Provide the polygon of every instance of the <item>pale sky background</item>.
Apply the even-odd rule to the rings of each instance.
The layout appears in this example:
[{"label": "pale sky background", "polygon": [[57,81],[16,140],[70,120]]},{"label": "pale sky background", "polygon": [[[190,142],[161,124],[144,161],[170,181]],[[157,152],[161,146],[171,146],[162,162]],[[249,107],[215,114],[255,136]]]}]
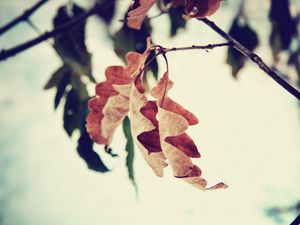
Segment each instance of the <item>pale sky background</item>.
[{"label": "pale sky background", "polygon": [[[168,55],[170,66],[170,76],[175,84],[169,95],[198,116],[200,123],[189,129],[188,133],[193,137],[201,153],[203,158],[193,161],[203,169],[203,175],[211,185],[221,180],[229,185],[228,189],[209,192],[202,192],[172,177],[170,170],[166,169],[165,178],[159,178],[155,176],[136,150],[135,175],[139,190],[139,196],[137,201],[134,189],[127,177],[127,171],[125,167],[125,141],[121,128],[118,129],[112,145],[121,157],[112,159],[102,152],[102,148],[97,148],[112,172],[104,174],[89,171],[76,152],[76,134],[71,141],[62,129],[62,111],[53,112],[54,91],[45,91],[41,89],[49,77],[60,65],[60,61],[51,47],[43,43],[0,64],[0,225],[83,225],[151,225],[155,224],[190,225],[217,225],[222,224],[239,225],[271,225],[275,222],[266,216],[265,211],[268,207],[293,204],[300,199],[300,132],[299,109],[296,99],[290,95],[251,63],[244,68],[238,81],[232,79],[229,66],[225,64],[226,49],[216,49],[207,53],[202,51],[178,52]],[[183,46],[220,42],[224,41],[203,24],[196,21],[189,22],[188,29],[180,32],[174,39],[168,38],[168,21],[165,15],[152,21],[155,31],[153,37],[154,42],[167,47]],[[93,63],[96,80],[101,81],[105,78],[103,72],[106,66],[122,63],[112,50],[112,43],[104,34],[104,27],[96,18],[91,18],[88,23],[87,32],[88,49],[93,55]],[[247,4],[247,12],[255,18],[251,23],[261,35],[261,44],[256,52],[271,64],[270,50],[266,48],[268,39],[269,25],[267,18],[268,1],[254,0]],[[38,35],[27,24],[21,24],[0,38],[0,48],[8,48]],[[8,21],[36,2],[35,0],[25,0],[8,1],[0,0],[0,26]],[[35,14],[32,19],[41,30],[50,30],[52,26],[51,21],[58,6],[64,4],[65,0],[53,0]],[[238,4],[228,0],[211,19],[227,30]],[[286,214],[283,224],[291,222],[295,215]],[[130,1],[123,0],[118,19]],[[86,1],[75,1],[87,6]],[[164,72],[163,62],[160,73]]]}]

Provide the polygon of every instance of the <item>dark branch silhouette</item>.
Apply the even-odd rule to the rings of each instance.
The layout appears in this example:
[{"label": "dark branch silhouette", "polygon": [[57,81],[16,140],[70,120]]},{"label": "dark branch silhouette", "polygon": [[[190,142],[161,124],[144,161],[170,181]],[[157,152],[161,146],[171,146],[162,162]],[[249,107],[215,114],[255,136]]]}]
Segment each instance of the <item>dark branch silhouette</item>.
[{"label": "dark branch silhouette", "polygon": [[25,21],[29,20],[30,16],[38,9],[47,2],[50,0],[41,0],[27,10],[25,10],[23,14],[17,17],[8,23],[1,27],[0,28],[0,35],[4,34],[6,32],[12,28],[16,25],[21,22],[25,22]]},{"label": "dark branch silhouette", "polygon": [[26,50],[48,39],[65,32],[74,27],[78,25],[82,22],[84,21],[96,12],[98,6],[96,5],[78,17],[63,25],[49,32],[46,32],[38,37],[26,42],[19,45],[10,49],[5,50],[5,49],[0,52],[0,61],[2,61],[17,54]]},{"label": "dark branch silhouette", "polygon": [[292,86],[273,70],[265,64],[265,63],[259,56],[252,52],[236,40],[230,35],[224,31],[213,22],[205,18],[206,19],[198,19],[198,20],[203,22],[216,32],[221,36],[228,41],[232,43],[232,47],[234,48],[257,64],[261,70],[262,70],[280,85],[291,94],[299,100],[300,100],[300,92]]},{"label": "dark branch silhouette", "polygon": [[295,219],[290,225],[299,225],[300,223],[300,213]]},{"label": "dark branch silhouette", "polygon": [[164,54],[169,52],[178,51],[195,50],[210,50],[219,47],[233,46],[231,42],[227,42],[225,43],[212,44],[204,45],[193,45],[189,47],[180,47],[166,48],[158,45],[160,54]]}]

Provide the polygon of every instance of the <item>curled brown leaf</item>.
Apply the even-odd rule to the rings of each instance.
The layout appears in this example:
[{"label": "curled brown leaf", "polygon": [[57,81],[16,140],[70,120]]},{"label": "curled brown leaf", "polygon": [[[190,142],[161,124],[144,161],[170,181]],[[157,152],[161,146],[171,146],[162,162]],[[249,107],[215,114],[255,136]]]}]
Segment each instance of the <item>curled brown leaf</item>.
[{"label": "curled brown leaf", "polygon": [[172,6],[175,7],[177,7],[181,5],[184,6],[185,10],[185,18],[204,18],[209,16],[213,14],[219,9],[221,0],[173,0],[172,2]]},{"label": "curled brown leaf", "polygon": [[90,111],[86,119],[87,123],[86,126],[91,138],[98,144],[104,144],[109,146],[112,140],[113,135],[115,131],[127,114],[129,110],[129,102],[132,85],[133,80],[138,76],[143,69],[146,60],[149,55],[152,46],[150,39],[148,39],[148,46],[145,52],[141,54],[134,52],[130,52],[126,55],[127,67],[119,66],[110,66],[105,71],[106,80],[96,85],[96,96],[91,99],[88,104]]},{"label": "curled brown leaf", "polygon": [[139,6],[128,13],[127,22],[128,27],[139,30],[143,21],[146,16],[146,15],[151,8],[156,2],[156,0],[138,0]]},{"label": "curled brown leaf", "polygon": [[191,159],[192,157],[196,158],[201,156],[196,146],[191,138],[185,133],[189,126],[198,123],[197,118],[191,113],[175,102],[167,96],[168,90],[172,87],[172,83],[168,77],[168,73],[165,73],[163,77],[158,84],[152,91],[152,95],[157,98],[158,111],[157,116],[159,123],[159,133],[162,152],[167,159],[172,168],[174,176],[183,180],[202,190],[225,188],[228,186],[223,183],[219,183],[211,188],[206,188],[207,183],[206,180],[201,177],[201,171],[199,167],[193,164]]},{"label": "curled brown leaf", "polygon": [[144,93],[145,91],[142,85],[141,81],[141,77],[139,77],[134,84],[132,88],[130,100],[130,112],[131,126],[133,137],[145,160],[149,165],[157,176],[163,176],[163,168],[167,166],[164,155],[161,150],[159,134],[158,126],[158,122],[156,118],[157,110],[157,106],[155,101],[148,101],[148,100]]}]

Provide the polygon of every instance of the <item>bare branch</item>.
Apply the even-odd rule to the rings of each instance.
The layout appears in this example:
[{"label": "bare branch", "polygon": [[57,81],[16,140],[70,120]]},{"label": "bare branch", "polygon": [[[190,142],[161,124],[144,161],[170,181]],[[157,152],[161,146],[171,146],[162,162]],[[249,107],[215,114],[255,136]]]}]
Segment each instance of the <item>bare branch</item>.
[{"label": "bare branch", "polygon": [[45,33],[36,38],[21,44],[17,46],[7,50],[2,50],[0,53],[0,61],[2,61],[17,54],[26,50],[48,39],[56,36],[67,31],[72,28],[78,25],[82,22],[84,21],[96,12],[98,5],[96,5],[78,17],[53,30],[49,32],[45,32]]},{"label": "bare branch", "polygon": [[178,51],[195,50],[210,50],[219,47],[233,46],[231,42],[227,42],[225,43],[212,44],[204,45],[193,45],[189,47],[180,47],[166,48],[158,45],[159,49],[158,51],[162,54],[168,53],[169,52]]},{"label": "bare branch", "polygon": [[300,213],[295,219],[290,225],[299,225],[300,223]]},{"label": "bare branch", "polygon": [[234,48],[257,64],[261,70],[262,70],[287,91],[299,100],[300,100],[300,92],[292,86],[282,78],[273,70],[265,64],[265,63],[259,56],[252,52],[236,40],[230,35],[225,32],[220,28],[213,22],[205,18],[203,19],[198,19],[198,20],[203,22],[221,36],[228,41],[232,43],[232,47]]},{"label": "bare branch", "polygon": [[16,25],[21,22],[27,21],[32,14],[44,4],[50,0],[41,0],[38,2],[29,9],[24,11],[23,14],[17,17],[5,25],[1,27],[0,28],[0,35],[4,34],[6,32],[12,28]]}]

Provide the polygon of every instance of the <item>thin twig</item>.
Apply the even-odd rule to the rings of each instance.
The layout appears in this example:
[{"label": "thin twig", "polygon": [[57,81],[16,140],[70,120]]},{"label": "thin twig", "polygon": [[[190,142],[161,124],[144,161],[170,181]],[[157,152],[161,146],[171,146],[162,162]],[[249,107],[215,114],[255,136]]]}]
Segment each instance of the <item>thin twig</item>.
[{"label": "thin twig", "polygon": [[[29,19],[26,21],[29,26],[39,35],[42,35],[43,34],[41,30]],[[49,46],[53,47],[55,50],[55,46],[48,40],[45,40],[47,44],[48,42]]]},{"label": "thin twig", "polygon": [[40,29],[29,19],[26,21],[29,26],[39,35],[43,34],[42,33]]},{"label": "thin twig", "polygon": [[299,100],[300,100],[300,92],[292,86],[282,78],[274,71],[269,67],[266,64],[259,56],[252,52],[236,40],[230,35],[225,32],[220,28],[213,22],[205,18],[206,19],[198,19],[198,20],[203,22],[216,32],[221,36],[228,41],[232,43],[232,47],[234,48],[257,64],[261,70],[262,70],[280,85],[291,94]]},{"label": "thin twig", "polygon": [[193,45],[189,47],[180,47],[166,48],[162,47],[157,51],[162,51],[162,54],[165,53],[176,51],[194,50],[210,50],[219,47],[232,46],[232,44],[231,42],[227,42],[225,43],[212,44],[204,45]]},{"label": "thin twig", "polygon": [[4,34],[6,32],[12,28],[16,25],[21,22],[27,21],[32,14],[44,4],[50,0],[41,0],[27,10],[25,10],[23,14],[17,17],[8,23],[1,27],[0,28],[0,35]]},{"label": "thin twig", "polygon": [[7,50],[2,50],[0,53],[0,61],[2,61],[17,54],[42,42],[48,39],[56,36],[67,31],[68,30],[78,25],[96,12],[97,8],[97,5],[96,5],[78,17],[72,20],[53,30],[49,32],[45,32],[45,33],[36,38],[21,44],[17,46]]}]

